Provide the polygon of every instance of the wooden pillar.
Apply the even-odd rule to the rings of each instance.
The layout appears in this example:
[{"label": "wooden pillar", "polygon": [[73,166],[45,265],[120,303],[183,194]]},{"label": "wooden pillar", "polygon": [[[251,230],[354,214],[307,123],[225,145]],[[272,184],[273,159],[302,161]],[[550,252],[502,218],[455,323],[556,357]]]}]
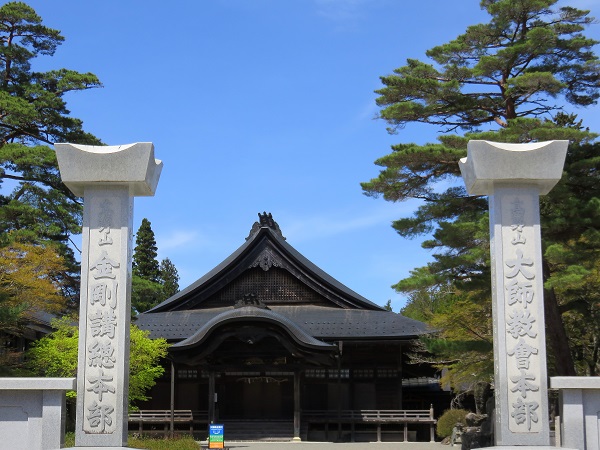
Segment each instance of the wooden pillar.
[{"label": "wooden pillar", "polygon": [[176,374],[175,369],[175,365],[173,361],[171,361],[171,373],[170,396],[170,436],[172,440],[174,436],[174,420],[175,398],[175,380]]},{"label": "wooden pillar", "polygon": [[215,372],[211,370],[209,373],[208,401],[208,418],[209,424],[215,423],[215,391],[216,393],[215,386]]},{"label": "wooden pillar", "polygon": [[338,417],[338,421],[337,442],[341,441],[342,427],[341,417],[342,405],[342,400],[341,377],[341,359],[342,347],[343,343],[341,342],[337,345],[339,345],[339,352],[337,360],[337,377],[338,375],[337,384],[337,403],[338,409],[337,413]]},{"label": "wooden pillar", "polygon": [[400,349],[398,356],[398,409],[403,410],[403,386],[402,382],[403,378],[403,347],[401,344]]},{"label": "wooden pillar", "polygon": [[300,441],[301,439],[300,435],[301,423],[301,404],[300,406],[301,398],[301,383],[300,385],[301,372],[298,370],[294,372],[294,422],[293,426],[294,428],[294,432],[293,441]]}]

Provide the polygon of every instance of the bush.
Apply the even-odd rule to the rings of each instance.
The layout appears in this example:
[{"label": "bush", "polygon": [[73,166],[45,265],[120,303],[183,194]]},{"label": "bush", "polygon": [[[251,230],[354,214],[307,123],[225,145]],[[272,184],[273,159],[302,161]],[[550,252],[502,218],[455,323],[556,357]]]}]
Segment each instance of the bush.
[{"label": "bush", "polygon": [[461,423],[466,426],[465,419],[466,415],[470,413],[470,411],[462,409],[451,409],[445,411],[439,418],[437,423],[436,432],[439,438],[443,438],[451,436],[453,428],[455,427],[456,423]]},{"label": "bush", "polygon": [[[128,445],[134,448],[154,450],[198,450],[199,446],[191,436],[186,436],[176,437],[173,439],[162,437],[158,438],[138,437],[129,436]],[[75,443],[75,433],[71,432],[70,433],[66,433],[65,440],[66,447],[74,447]]]}]

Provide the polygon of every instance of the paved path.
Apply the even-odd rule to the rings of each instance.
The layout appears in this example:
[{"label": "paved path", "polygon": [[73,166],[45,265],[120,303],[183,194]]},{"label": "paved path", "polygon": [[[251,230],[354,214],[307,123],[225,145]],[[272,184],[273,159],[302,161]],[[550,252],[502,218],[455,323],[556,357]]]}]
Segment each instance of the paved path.
[{"label": "paved path", "polygon": [[346,449],[353,450],[450,450],[459,450],[461,446],[456,446],[452,447],[438,443],[420,442],[383,442],[361,443],[341,443],[319,442],[227,442],[226,440],[225,445],[226,449],[237,450],[342,450]]}]

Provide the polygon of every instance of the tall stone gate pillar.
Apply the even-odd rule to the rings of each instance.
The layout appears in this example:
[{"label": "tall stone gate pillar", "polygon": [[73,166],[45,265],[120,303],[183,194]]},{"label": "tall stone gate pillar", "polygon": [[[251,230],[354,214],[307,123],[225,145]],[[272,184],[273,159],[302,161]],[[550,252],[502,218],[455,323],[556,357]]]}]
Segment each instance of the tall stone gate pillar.
[{"label": "tall stone gate pillar", "polygon": [[148,142],[119,146],[89,146],[69,144],[55,144],[62,180],[73,193],[84,198],[84,209],[82,238],[80,311],[77,387],[76,447],[106,447],[119,448],[127,446],[128,410],[129,343],[132,237],[133,196],[154,196],[163,163],[154,159],[153,145]]},{"label": "tall stone gate pillar", "polygon": [[493,309],[493,326],[495,381],[495,445],[500,446],[548,446],[550,442],[547,385],[541,240],[540,231],[539,196],[547,194],[561,178],[569,141],[553,141],[530,144],[509,144],[481,141],[469,141],[467,157],[460,160],[460,168],[468,193],[472,195],[489,195]]}]

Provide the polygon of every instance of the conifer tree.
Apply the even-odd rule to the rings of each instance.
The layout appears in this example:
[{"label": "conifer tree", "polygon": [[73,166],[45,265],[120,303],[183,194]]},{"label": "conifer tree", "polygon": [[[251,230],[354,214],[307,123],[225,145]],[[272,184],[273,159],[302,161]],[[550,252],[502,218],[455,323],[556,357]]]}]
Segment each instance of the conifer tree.
[{"label": "conifer tree", "polygon": [[179,291],[179,276],[176,268],[169,258],[163,259],[159,265],[157,258],[157,247],[154,233],[149,220],[144,218],[136,235],[136,245],[133,256],[132,296],[131,300],[133,312],[135,314],[147,311]]},{"label": "conifer tree", "polygon": [[166,258],[161,261],[159,269],[161,283],[163,287],[163,291],[165,299],[170,297],[176,294],[179,290],[179,277],[178,272],[175,266],[169,258]]},{"label": "conifer tree", "polygon": [[[384,84],[377,102],[382,108],[379,116],[390,124],[389,132],[396,132],[408,123],[417,122],[435,125],[442,131],[454,131],[439,137],[439,143],[420,145],[408,143],[392,146],[392,153],[375,161],[382,169],[378,177],[362,184],[365,194],[396,202],[414,198],[424,201],[413,216],[395,221],[392,226],[404,237],[429,236],[422,247],[434,250],[434,261],[425,267],[414,269],[410,277],[393,286],[400,292],[409,294],[410,300],[403,313],[426,319],[441,333],[423,341],[440,367],[449,368],[450,380],[456,385],[478,381],[492,373],[493,363],[490,353],[492,336],[487,198],[467,197],[458,167],[458,160],[466,155],[466,145],[470,138],[509,142],[526,142],[565,138],[571,142],[566,166],[567,176],[541,203],[545,255],[546,317],[554,373],[565,375],[575,375],[576,342],[588,348],[589,364],[598,369],[598,354],[576,335],[581,319],[568,320],[577,307],[588,312],[594,309],[594,300],[582,296],[584,280],[593,277],[599,249],[595,236],[600,225],[596,205],[600,197],[598,145],[589,143],[597,136],[583,128],[560,110],[565,103],[583,106],[595,104],[600,94],[600,64],[592,48],[597,42],[581,34],[593,20],[586,11],[570,7],[555,8],[556,0],[483,0],[480,5],[491,15],[488,23],[471,26],[453,41],[427,51],[431,64],[411,59],[391,75],[380,78]],[[557,289],[552,277],[568,278],[568,269],[559,264],[559,255],[570,246],[555,246],[561,242],[579,243],[585,250],[569,254],[580,262],[570,279],[573,290]],[[569,208],[557,208],[555,204],[565,204]],[[463,136],[453,134],[461,130],[467,133]]]},{"label": "conifer tree", "polygon": [[133,274],[152,282],[158,282],[160,274],[159,269],[159,264],[157,260],[157,247],[154,233],[151,227],[151,223],[148,219],[144,218],[141,223],[136,235],[136,245],[134,249],[133,260]]}]

